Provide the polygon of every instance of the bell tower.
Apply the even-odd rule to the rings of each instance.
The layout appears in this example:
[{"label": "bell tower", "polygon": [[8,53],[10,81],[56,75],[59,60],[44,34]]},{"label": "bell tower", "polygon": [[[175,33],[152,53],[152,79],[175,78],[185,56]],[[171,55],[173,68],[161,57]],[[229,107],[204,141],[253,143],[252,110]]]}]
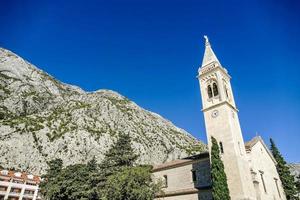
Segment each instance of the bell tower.
[{"label": "bell tower", "polygon": [[230,82],[231,78],[226,69],[221,64],[213,51],[207,36],[204,36],[205,40],[205,50],[202,64],[199,69],[197,78],[199,79],[203,107],[202,110],[204,115],[207,138],[209,150],[211,149],[211,135],[218,141],[222,158],[224,165],[231,198],[233,200],[244,200],[255,199],[255,193],[250,171],[250,167],[247,159],[245,147],[238,116],[238,110],[235,103],[233,93]]}]

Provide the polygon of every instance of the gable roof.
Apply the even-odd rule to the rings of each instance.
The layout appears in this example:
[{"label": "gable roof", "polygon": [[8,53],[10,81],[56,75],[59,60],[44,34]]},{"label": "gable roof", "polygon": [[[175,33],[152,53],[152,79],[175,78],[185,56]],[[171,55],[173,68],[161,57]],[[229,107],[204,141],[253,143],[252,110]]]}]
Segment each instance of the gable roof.
[{"label": "gable roof", "polygon": [[276,166],[277,164],[277,163],[275,159],[265,143],[264,142],[261,136],[257,136],[253,138],[249,141],[245,143],[245,147],[247,152],[251,152],[253,146],[254,146],[259,142],[260,142],[267,152],[268,154],[275,164]]}]

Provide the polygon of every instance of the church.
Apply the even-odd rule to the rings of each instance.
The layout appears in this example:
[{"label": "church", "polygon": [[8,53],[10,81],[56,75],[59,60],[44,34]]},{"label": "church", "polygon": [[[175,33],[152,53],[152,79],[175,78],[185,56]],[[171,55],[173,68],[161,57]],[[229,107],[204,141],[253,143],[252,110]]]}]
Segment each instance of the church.
[{"label": "church", "polygon": [[[202,101],[202,111],[204,115],[208,147],[209,151],[211,148],[211,137],[213,136],[218,142],[221,154],[221,158],[224,164],[231,200],[286,200],[283,188],[278,174],[276,168],[276,162],[268,148],[260,136],[256,136],[250,141],[244,142],[238,115],[238,110],[236,106],[230,81],[231,77],[228,72],[221,64],[213,50],[207,36],[205,36],[205,50],[202,63],[198,71],[197,77],[199,81]],[[211,188],[210,165],[210,153],[205,151],[204,153],[154,166],[153,173],[154,177],[163,181],[163,193],[156,195],[157,200],[212,200]]]}]

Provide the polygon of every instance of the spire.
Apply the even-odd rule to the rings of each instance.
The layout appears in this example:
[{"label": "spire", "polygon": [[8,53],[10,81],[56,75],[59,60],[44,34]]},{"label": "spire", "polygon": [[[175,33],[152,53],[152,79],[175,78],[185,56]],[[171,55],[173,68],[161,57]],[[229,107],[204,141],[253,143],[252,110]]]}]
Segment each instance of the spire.
[{"label": "spire", "polygon": [[204,34],[205,42],[205,50],[203,59],[202,63],[202,67],[212,62],[216,62],[220,63],[212,49],[210,44],[209,41],[208,37],[205,35]]}]

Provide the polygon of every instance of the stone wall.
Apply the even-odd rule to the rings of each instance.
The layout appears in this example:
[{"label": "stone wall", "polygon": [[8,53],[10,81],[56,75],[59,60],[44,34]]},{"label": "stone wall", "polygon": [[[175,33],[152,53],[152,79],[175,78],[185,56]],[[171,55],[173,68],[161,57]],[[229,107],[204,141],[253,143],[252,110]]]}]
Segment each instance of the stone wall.
[{"label": "stone wall", "polygon": [[205,199],[210,200],[211,198],[211,193],[209,188],[211,184],[210,174],[210,170],[209,157],[201,160],[197,160],[178,166],[170,166],[167,168],[156,171],[153,174],[155,180],[161,180],[165,185],[163,189],[164,194],[159,195],[157,199],[172,200],[182,199],[187,200],[198,200],[201,196],[201,199]]},{"label": "stone wall", "polygon": [[[264,145],[260,140],[252,147],[250,152],[247,153],[251,167],[252,171],[252,175],[254,180],[258,184],[256,190],[257,200],[286,200],[285,195],[281,183],[279,176],[276,169],[276,166],[273,160],[268,151]],[[277,186],[275,185],[277,181]],[[278,185],[278,190],[277,188]]]}]

